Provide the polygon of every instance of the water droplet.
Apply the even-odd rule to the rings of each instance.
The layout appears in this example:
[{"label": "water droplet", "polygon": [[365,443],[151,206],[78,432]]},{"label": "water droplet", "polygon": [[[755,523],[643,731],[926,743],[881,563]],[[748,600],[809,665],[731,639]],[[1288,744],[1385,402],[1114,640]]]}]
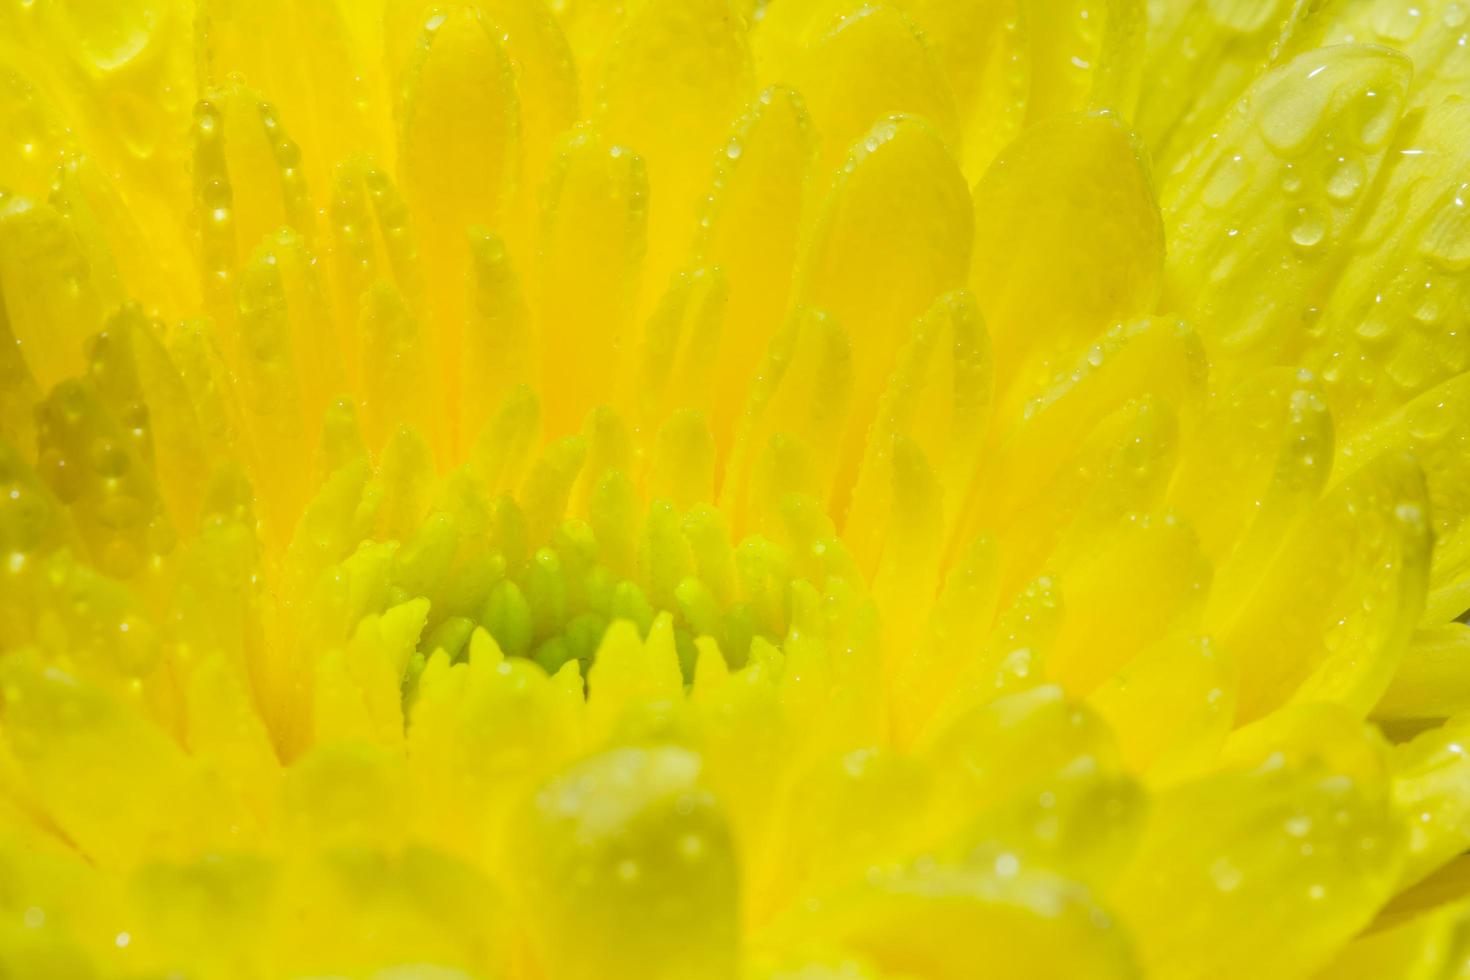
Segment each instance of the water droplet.
[{"label": "water droplet", "polygon": [[1328,178],[1326,188],[1328,196],[1339,202],[1345,202],[1354,198],[1362,188],[1364,177],[1364,168],[1357,160],[1349,158],[1340,158]]},{"label": "water droplet", "polygon": [[1423,254],[1438,267],[1448,272],[1461,272],[1470,267],[1470,207],[1466,207],[1466,189],[1463,185],[1456,190],[1447,203],[1430,223],[1423,236],[1421,247]]},{"label": "water droplet", "polygon": [[1418,322],[1428,325],[1438,322],[1443,316],[1443,307],[1437,294],[1432,288],[1432,282],[1426,282],[1424,294],[1415,308],[1413,315]]},{"label": "water droplet", "polygon": [[1217,888],[1223,892],[1229,892],[1235,890],[1241,883],[1243,876],[1240,870],[1227,859],[1221,857],[1211,865],[1210,874]]},{"label": "water droplet", "polygon": [[1274,83],[1261,88],[1257,96],[1258,112],[1256,120],[1257,130],[1270,149],[1280,157],[1295,157],[1310,144],[1321,128],[1329,111],[1329,97],[1335,79],[1329,71],[1333,63],[1325,60],[1314,65],[1309,62],[1295,63],[1293,72],[1272,79]]},{"label": "water droplet", "polygon": [[1326,223],[1316,211],[1309,208],[1300,208],[1297,213],[1290,229],[1290,239],[1300,249],[1309,251],[1319,245],[1326,235]]},{"label": "water droplet", "polygon": [[1359,141],[1365,149],[1376,149],[1386,142],[1393,130],[1398,118],[1400,107],[1399,99],[1391,94],[1368,91],[1361,97],[1358,108],[1359,127],[1358,134]]},{"label": "water droplet", "polygon": [[1218,283],[1229,278],[1233,271],[1238,259],[1237,251],[1229,251],[1222,255],[1211,270],[1210,277],[1212,282]]},{"label": "water droplet", "polygon": [[105,479],[121,478],[127,474],[129,467],[129,460],[125,451],[110,440],[100,440],[93,450],[93,465],[99,476]]},{"label": "water droplet", "polygon": [[1390,332],[1388,323],[1381,319],[1369,317],[1360,321],[1355,329],[1355,333],[1361,340],[1371,343],[1381,340],[1388,336]]}]

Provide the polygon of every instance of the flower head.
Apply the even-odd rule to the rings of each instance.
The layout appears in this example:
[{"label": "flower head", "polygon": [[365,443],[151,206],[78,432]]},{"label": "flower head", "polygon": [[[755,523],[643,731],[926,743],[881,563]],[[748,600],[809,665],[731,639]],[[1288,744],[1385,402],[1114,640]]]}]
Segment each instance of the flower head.
[{"label": "flower head", "polygon": [[1460,0],[1056,0],[299,0],[5,0],[0,13],[0,975],[26,977],[665,979],[1452,978],[1469,969],[1470,835],[1470,566],[1470,184],[1470,9]]}]

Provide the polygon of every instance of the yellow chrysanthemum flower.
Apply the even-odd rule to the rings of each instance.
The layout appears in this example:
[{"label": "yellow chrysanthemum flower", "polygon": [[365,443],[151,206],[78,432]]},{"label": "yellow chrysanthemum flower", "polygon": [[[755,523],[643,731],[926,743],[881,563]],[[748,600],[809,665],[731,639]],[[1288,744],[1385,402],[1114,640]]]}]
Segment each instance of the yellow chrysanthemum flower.
[{"label": "yellow chrysanthemum flower", "polygon": [[1445,979],[1470,977],[1470,591],[1470,2],[1431,0],[0,0],[0,978],[504,980]]}]

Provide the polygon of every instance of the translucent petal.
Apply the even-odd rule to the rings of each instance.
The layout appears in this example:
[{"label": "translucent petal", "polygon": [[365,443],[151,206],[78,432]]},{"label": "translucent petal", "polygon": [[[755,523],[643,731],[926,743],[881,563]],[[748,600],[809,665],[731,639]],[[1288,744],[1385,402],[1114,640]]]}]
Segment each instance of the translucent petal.
[{"label": "translucent petal", "polygon": [[1138,832],[1144,799],[1136,783],[1121,771],[1117,745],[1105,723],[1088,708],[1069,702],[1058,687],[1047,685],[1008,695],[959,716],[937,736],[925,736],[922,752],[935,768],[929,826],[940,860],[954,860],[1007,877],[1022,869],[1052,871],[1093,887],[1113,878],[1129,855]]},{"label": "translucent petal", "polygon": [[162,853],[189,854],[224,842],[224,815],[195,767],[170,737],[130,706],[54,668],[43,669],[23,657],[10,656],[0,666],[5,698],[4,727],[7,740],[45,812],[90,859],[107,868],[129,867],[144,858]]},{"label": "translucent petal", "polygon": [[1418,106],[1430,106],[1462,94],[1465,81],[1470,75],[1470,53],[1466,50],[1463,9],[1453,0],[1434,0],[1430,3],[1406,5],[1380,1],[1356,3],[1333,0],[1322,5],[1291,38],[1291,53],[1314,47],[1359,41],[1400,50],[1411,58],[1415,67],[1411,99]]},{"label": "translucent petal", "polygon": [[57,386],[37,408],[38,469],[60,501],[68,506],[93,559],[103,571],[121,579],[157,569],[157,558],[172,551],[178,538],[162,505],[156,478],[143,451],[132,442],[124,425],[107,410],[94,386],[88,381],[69,381]]},{"label": "translucent petal", "polygon": [[[290,865],[279,875],[280,896],[265,940],[276,953],[277,968],[297,976],[355,975],[384,980],[420,975],[431,980],[461,980],[465,976],[503,976],[508,967],[505,897],[483,872],[468,863],[421,845],[403,848],[349,847]],[[383,964],[407,964],[396,970]],[[442,970],[418,964],[442,965]]]},{"label": "translucent petal", "polygon": [[82,246],[67,220],[55,208],[18,197],[0,194],[0,281],[4,286],[9,327],[29,372],[43,389],[81,373],[83,340],[101,326],[104,310],[116,300],[115,284],[98,281],[85,259]]},{"label": "translucent petal", "polygon": [[872,565],[885,531],[885,503],[891,499],[894,442],[900,438],[912,440],[934,471],[941,497],[942,529],[951,528],[974,480],[987,430],[992,372],[988,337],[972,297],[964,291],[942,296],[928,312],[915,323],[910,339],[901,349],[867,437],[867,445],[854,488],[844,535],[860,564]]},{"label": "translucent petal", "polygon": [[[1102,532],[1071,555],[1052,560],[1065,611],[1062,628],[1048,657],[1047,675],[1078,696],[1084,696],[1125,663],[1170,632],[1198,630],[1211,573],[1190,530],[1171,518],[1152,519],[1133,516]],[[1126,576],[1116,572],[1121,566],[1130,569]]]},{"label": "translucent petal", "polygon": [[432,352],[427,341],[427,328],[407,304],[403,295],[388,282],[379,280],[364,296],[360,324],[363,347],[363,388],[364,430],[370,447],[381,447],[400,424],[430,434],[431,444],[442,445],[447,424],[444,413],[435,411],[437,390],[430,379],[438,375],[432,371]]},{"label": "translucent petal", "polygon": [[854,380],[850,334],[838,322],[816,310],[798,310],[772,341],[764,364],[753,385],[721,491],[721,505],[738,531],[775,521],[783,495],[798,491],[822,500],[830,494],[839,459],[838,447],[846,425]]},{"label": "translucent petal", "polygon": [[[1134,421],[1153,436],[1143,444],[1156,451],[1124,460],[1124,483],[1158,485],[1161,474],[1173,468],[1171,420],[1161,419],[1158,406],[1142,407],[1149,400],[1183,409],[1191,406],[1203,396],[1206,364],[1198,337],[1182,323],[1158,317],[1115,326],[1051,380],[1019,413],[1020,419],[1001,429],[1004,441],[968,501],[961,531],[972,533],[982,526],[1007,530],[1018,514],[1037,503],[1038,493],[1067,472],[1067,466],[1087,459],[1088,443],[1096,439],[1111,449]],[[1125,511],[1146,506],[1147,495],[1135,495],[1126,501]],[[1132,404],[1133,408],[1115,416],[1127,424],[1099,425]],[[1126,480],[1128,468],[1139,469],[1140,481]],[[1049,512],[1043,505],[1037,516],[1043,524]],[[1061,530],[1061,524],[1044,528],[1049,535]]]},{"label": "translucent petal", "polygon": [[1428,502],[1419,468],[1406,457],[1385,455],[1323,498],[1283,543],[1275,558],[1265,567],[1253,593],[1236,609],[1211,607],[1209,627],[1241,665],[1239,710],[1242,721],[1252,720],[1287,700],[1335,700],[1365,714],[1386,689],[1420,614],[1429,558]]},{"label": "translucent petal", "polygon": [[1254,586],[1262,565],[1277,552],[1285,535],[1317,501],[1332,468],[1334,437],[1332,419],[1316,379],[1302,371],[1274,367],[1211,397],[1188,435],[1192,451],[1181,453],[1181,466],[1169,489],[1169,505],[1178,509],[1198,534],[1203,552],[1217,565],[1210,600],[1219,609],[1242,602],[1242,593]]},{"label": "translucent petal", "polygon": [[870,868],[888,866],[909,856],[920,841],[926,819],[930,774],[918,760],[877,749],[861,749],[821,760],[804,771],[795,784],[790,805],[791,818],[783,831],[785,849],[779,857],[786,875],[804,894],[859,880]]},{"label": "translucent petal", "polygon": [[[199,4],[198,24],[189,24],[181,10],[159,24],[187,37],[192,27],[209,38],[199,70],[203,78],[215,84],[241,76],[279,100],[280,113],[293,130],[312,135],[302,166],[315,187],[323,187],[331,167],[349,153],[363,149],[381,153],[389,148],[386,132],[390,108],[377,94],[380,41],[363,45],[360,21],[366,19],[353,5],[333,2],[286,2],[242,3],[237,0],[205,0]],[[176,10],[166,4],[155,4],[159,10]],[[187,69],[196,69],[186,52]]]},{"label": "translucent petal", "polygon": [[1457,930],[1464,915],[1463,906],[1452,904],[1403,923],[1370,929],[1344,946],[1329,966],[1316,976],[1321,980],[1370,980],[1390,976],[1407,980],[1429,980],[1450,975],[1458,950]]},{"label": "translucent petal", "polygon": [[1467,432],[1462,420],[1470,410],[1470,374],[1462,374],[1426,391],[1341,448],[1338,473],[1351,474],[1383,452],[1409,452],[1423,469],[1428,488],[1429,515],[1435,538],[1429,593],[1425,606],[1425,621],[1438,624],[1463,613],[1470,605],[1470,539],[1464,519],[1470,507],[1462,496],[1466,483],[1463,474],[1470,457],[1465,441]]},{"label": "translucent petal", "polygon": [[1131,115],[1141,78],[1141,59],[1146,23],[1143,3],[1138,0],[1026,0],[1021,7],[1030,53],[1030,91],[1027,103],[1028,120],[1033,122],[1090,106]]},{"label": "translucent petal", "polygon": [[837,7],[813,23],[802,49],[785,71],[777,71],[774,76],[802,93],[822,143],[823,173],[838,166],[849,147],[860,140],[877,121],[893,113],[904,113],[925,118],[958,156],[960,146],[953,95],[926,41],[911,22],[892,6],[847,4],[839,16]]},{"label": "translucent petal", "polygon": [[901,745],[909,742],[929,720],[970,660],[981,658],[999,597],[999,568],[993,540],[981,536],[965,548],[945,577],[941,591],[927,617],[919,640],[896,652],[890,700],[895,736]]},{"label": "translucent petal", "polygon": [[599,74],[596,121],[610,143],[629,147],[645,161],[650,182],[658,191],[648,199],[648,250],[646,266],[652,288],[661,289],[668,276],[682,260],[693,234],[706,177],[731,125],[756,88],[743,22],[731,11],[729,0],[638,0],[627,5],[625,18],[610,40]]},{"label": "translucent petal", "polygon": [[593,407],[613,401],[616,378],[630,340],[630,325],[638,299],[638,283],[646,237],[647,178],[642,160],[626,148],[609,144],[590,129],[577,129],[564,141],[552,169],[542,218],[539,299],[543,349],[559,351],[561,355],[544,367],[541,391],[546,398],[548,432],[559,434],[576,430]]},{"label": "translucent petal", "polygon": [[643,700],[668,700],[676,698],[682,690],[682,681],[673,645],[671,619],[663,613],[645,641],[639,637],[636,627],[628,621],[615,622],[604,636],[589,677],[588,723],[595,737],[608,733],[621,714]]},{"label": "translucent petal", "polygon": [[0,118],[5,132],[13,135],[0,152],[0,182],[9,192],[39,198],[47,189],[53,174],[74,142],[61,111],[35,81],[19,71],[8,60],[0,69]]},{"label": "translucent petal", "polygon": [[1408,857],[1404,873],[1404,885],[1414,883],[1463,852],[1470,843],[1470,834],[1466,830],[1470,807],[1466,803],[1465,786],[1470,774],[1470,716],[1456,716],[1440,727],[1425,732],[1395,750],[1392,790],[1395,804],[1402,810],[1408,831]]},{"label": "translucent petal", "polygon": [[1195,774],[1210,765],[1233,725],[1236,673],[1233,661],[1204,637],[1167,638],[1131,660],[1091,694],[1087,702],[1107,720],[1117,735],[1121,752],[1128,766],[1157,783],[1172,781],[1185,774]]},{"label": "translucent petal", "polygon": [[1149,3],[1148,51],[1141,70],[1149,83],[1143,87],[1136,117],[1138,131],[1151,150],[1155,162],[1165,174],[1173,170],[1181,155],[1194,147],[1260,72],[1266,69],[1307,11],[1293,0],[1212,0],[1202,3]]},{"label": "translucent petal", "polygon": [[638,385],[639,415],[650,428],[660,425],[678,409],[711,411],[714,380],[721,368],[721,350],[726,334],[737,333],[728,322],[728,285],[722,270],[716,269],[697,269],[677,275],[646,325],[643,336]]},{"label": "translucent petal", "polygon": [[0,291],[0,436],[11,450],[31,454],[35,439],[33,407],[40,399],[40,389],[36,381],[10,326],[3,293]]},{"label": "translucent petal", "polygon": [[797,272],[799,301],[830,313],[852,338],[853,410],[844,441],[844,471],[855,472],[863,433],[881,392],[886,369],[904,339],[906,327],[944,293],[962,284],[971,245],[971,220],[966,187],[957,166],[935,131],[925,121],[897,115],[878,123],[853,148],[822,209]]},{"label": "translucent petal", "polygon": [[[39,476],[20,454],[7,443],[0,442],[0,484],[6,488],[0,499],[0,552],[15,557],[10,562],[9,573],[21,573],[28,562],[44,556],[66,540],[70,529],[63,509]],[[20,620],[8,613],[0,622],[7,627]]]},{"label": "translucent petal", "polygon": [[[975,240],[970,282],[993,339],[998,372],[1023,388],[1055,371],[1086,342],[1117,321],[1151,310],[1157,297],[1163,260],[1163,234],[1141,146],[1114,115],[1092,114],[1058,118],[1036,125],[1000,154],[974,190]],[[1048,287],[1059,279],[1070,283],[1065,291]]]},{"label": "translucent petal", "polygon": [[1303,976],[1325,963],[1340,944],[1365,924],[1396,882],[1401,846],[1395,823],[1371,789],[1315,768],[1264,768],[1249,772],[1215,774],[1156,795],[1144,839],[1123,878],[1110,893],[1110,904],[1135,939],[1146,974],[1183,978],[1230,976],[1246,971],[1264,978]]},{"label": "translucent petal", "polygon": [[415,815],[422,832],[475,860],[502,859],[504,821],[525,792],[560,765],[578,748],[581,684],[569,696],[536,665],[523,659],[507,660],[486,629],[476,629],[469,642],[468,663],[450,664],[447,654],[434,653],[421,676],[407,736],[410,781],[421,802]]},{"label": "translucent petal", "polygon": [[[1406,120],[1389,153],[1373,208],[1324,303],[1302,355],[1302,362],[1321,376],[1335,421],[1347,441],[1417,395],[1470,368],[1470,341],[1460,324],[1470,299],[1470,216],[1464,172],[1470,140],[1470,107],[1457,99],[1436,104]],[[1369,191],[1356,160],[1350,156],[1336,162],[1327,177],[1327,193],[1336,200],[1353,199]]]},{"label": "translucent petal", "polygon": [[141,425],[150,443],[151,464],[174,523],[184,532],[194,529],[207,483],[208,454],[196,411],[180,374],[160,340],[161,324],[145,320],[136,308],[126,308],[109,320],[105,331],[93,339],[89,357],[92,374],[107,372],[127,382],[109,397],[113,414],[131,426],[135,437]]},{"label": "translucent petal", "polygon": [[[234,78],[221,87],[207,92],[194,108],[192,131],[195,220],[200,240],[204,294],[209,311],[226,326],[234,320],[232,285],[241,265],[278,229],[288,225],[310,242],[313,236],[314,214],[299,166],[299,150],[286,133],[275,106]],[[236,356],[230,332],[225,333],[227,355]]]},{"label": "translucent petal", "polygon": [[[370,157],[358,154],[340,163],[334,172],[329,217],[333,226],[336,290],[339,316],[347,317],[360,312],[364,293],[378,279],[391,280],[406,297],[421,303],[424,288],[418,241],[410,220],[408,206],[390,176]],[[358,383],[361,373],[361,339],[354,330],[343,330],[343,357],[350,377]]]},{"label": "translucent petal", "polygon": [[1408,722],[1449,717],[1470,710],[1470,687],[1462,677],[1461,668],[1470,654],[1470,628],[1460,623],[1446,623],[1422,628],[1415,632],[1388,689],[1373,710],[1373,718],[1388,722]]},{"label": "translucent petal", "polygon": [[1017,134],[1024,120],[1030,82],[1030,53],[1019,0],[1000,2],[977,2],[973,0],[900,0],[894,5],[908,15],[925,38],[949,82],[957,109],[963,170],[971,182],[979,178],[999,150]]},{"label": "translucent petal", "polygon": [[1037,980],[1060,976],[1117,980],[1138,976],[1124,935],[1080,887],[1052,877],[1025,872],[1008,876],[943,868],[925,874],[901,873],[877,876],[874,882],[808,905],[809,912],[793,921],[792,932],[829,936],[870,959],[889,975],[954,980],[997,973],[1020,980]]},{"label": "translucent petal", "polygon": [[736,861],[724,816],[713,796],[702,786],[700,757],[683,749],[667,747],[648,749],[617,749],[591,758],[544,784],[521,814],[515,829],[520,888],[537,911],[533,927],[539,961],[555,976],[569,978],[641,977],[666,978],[697,976],[715,979],[736,976],[737,904]]},{"label": "translucent petal", "polygon": [[434,16],[421,26],[420,42],[406,63],[400,125],[400,167],[406,196],[412,203],[420,229],[436,261],[442,261],[443,249],[462,244],[465,226],[482,223],[494,226],[504,214],[510,190],[519,178],[521,161],[520,106],[511,65],[499,32],[473,7]]},{"label": "translucent petal", "polygon": [[1299,349],[1308,324],[1319,308],[1337,258],[1346,246],[1363,198],[1340,199],[1329,192],[1329,179],[1338,161],[1352,160],[1370,185],[1380,170],[1402,112],[1411,69],[1406,59],[1386,49],[1357,45],[1312,51],[1261,76],[1165,182],[1160,196],[1170,245],[1166,265],[1163,307],[1192,318],[1219,364],[1221,378],[1233,378],[1241,368],[1281,362]]},{"label": "translucent petal", "polygon": [[731,445],[747,389],[768,343],[785,320],[807,191],[814,138],[802,99],[791,89],[776,87],[764,91],[736,123],[722,154],[716,153],[715,175],[694,248],[698,261],[721,268],[728,287],[727,320],[743,327],[722,333],[712,421],[718,445],[725,450]]}]

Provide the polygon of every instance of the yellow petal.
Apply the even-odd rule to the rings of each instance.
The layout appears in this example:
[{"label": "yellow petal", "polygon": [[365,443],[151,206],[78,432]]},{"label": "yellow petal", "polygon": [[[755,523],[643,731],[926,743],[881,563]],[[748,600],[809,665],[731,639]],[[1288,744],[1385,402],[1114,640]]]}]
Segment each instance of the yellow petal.
[{"label": "yellow petal", "polygon": [[932,127],[916,117],[896,116],[877,123],[851,151],[821,211],[797,273],[799,301],[830,313],[853,339],[854,403],[844,442],[845,471],[856,471],[861,439],[881,391],[886,369],[904,339],[906,327],[942,294],[960,285],[969,259],[972,229],[965,185],[954,160]]},{"label": "yellow petal", "polygon": [[722,153],[715,154],[715,172],[706,209],[697,232],[694,249],[698,261],[721,268],[729,290],[727,321],[742,328],[723,331],[720,347],[721,368],[713,396],[712,422],[718,444],[726,450],[731,443],[750,380],[769,342],[785,320],[807,191],[814,138],[802,99],[789,88],[775,87],[764,90],[737,122]]},{"label": "yellow petal", "polygon": [[618,749],[591,758],[541,786],[517,822],[519,885],[535,914],[531,925],[541,966],[554,976],[569,978],[730,978],[736,976],[737,903],[735,858],[722,810],[701,781],[701,758],[680,748]]},{"label": "yellow petal", "polygon": [[859,562],[870,567],[885,529],[883,510],[891,497],[894,442],[900,438],[911,440],[932,467],[941,492],[942,528],[947,532],[953,525],[972,485],[986,435],[992,379],[989,340],[972,297],[964,291],[943,296],[914,325],[910,339],[901,350],[870,429],[847,520],[846,538]]},{"label": "yellow petal", "polygon": [[1109,722],[1116,733],[1122,755],[1131,770],[1145,773],[1152,782],[1161,783],[1176,780],[1182,775],[1197,773],[1210,765],[1233,725],[1236,675],[1233,661],[1204,637],[1168,638],[1137,656],[1090,695],[1087,702]]},{"label": "yellow petal", "polygon": [[1138,131],[1151,150],[1155,162],[1165,174],[1173,170],[1181,155],[1191,150],[1251,82],[1276,56],[1283,42],[1301,22],[1307,10],[1292,0],[1210,0],[1202,3],[1165,3],[1149,5],[1151,19],[1147,34],[1147,54],[1141,69],[1148,83],[1143,87],[1136,117]]},{"label": "yellow petal", "polygon": [[1315,378],[1305,372],[1279,368],[1267,370],[1211,398],[1189,436],[1197,451],[1185,453],[1169,492],[1170,505],[1179,509],[1198,533],[1203,550],[1219,567],[1211,601],[1226,604],[1241,586],[1278,547],[1282,536],[1317,499],[1327,479],[1333,456],[1333,420]]},{"label": "yellow petal", "polygon": [[1035,121],[1090,106],[1131,115],[1141,79],[1141,57],[1146,26],[1144,4],[1134,0],[1026,0],[1021,7],[1029,45],[1031,82],[1027,106],[1028,120]]},{"label": "yellow petal", "polygon": [[1241,666],[1240,718],[1248,722],[1290,699],[1338,701],[1365,714],[1386,689],[1420,614],[1429,558],[1428,504],[1419,467],[1405,457],[1389,455],[1377,460],[1323,498],[1285,541],[1239,609],[1212,608],[1207,622]]},{"label": "yellow petal", "polygon": [[789,83],[803,95],[822,143],[823,172],[829,171],[840,163],[849,146],[860,140],[873,125],[888,114],[904,113],[925,118],[958,157],[960,148],[953,95],[923,35],[896,8],[882,5],[845,4],[813,23],[802,49],[786,70],[773,73],[778,80]]},{"label": "yellow petal", "polygon": [[[627,148],[609,143],[590,129],[577,129],[564,141],[552,167],[542,219],[539,305],[544,349],[561,351],[561,356],[544,366],[542,392],[547,398],[547,427],[552,434],[576,431],[592,407],[612,401],[620,362],[629,343],[630,324],[638,301],[638,280],[646,239],[647,181],[643,161]],[[586,323],[599,323],[599,329],[590,335],[583,330]]]},{"label": "yellow petal", "polygon": [[1470,628],[1458,622],[1424,627],[1414,633],[1390,686],[1373,710],[1373,717],[1388,722],[1410,722],[1448,717],[1470,710],[1470,692],[1461,678],[1460,669],[1470,652]]},{"label": "yellow petal", "polygon": [[1447,975],[1446,970],[1452,969],[1458,946],[1457,931],[1466,912],[1461,904],[1451,904],[1390,927],[1372,928],[1346,945],[1327,968],[1317,975],[1318,980],[1370,980],[1390,976],[1407,980],[1430,980]]},{"label": "yellow petal", "polygon": [[1306,326],[1319,308],[1336,259],[1346,246],[1363,197],[1335,197],[1327,184],[1339,160],[1354,162],[1368,185],[1376,178],[1397,127],[1412,69],[1406,59],[1385,49],[1356,44],[1313,51],[1262,75],[1164,183],[1161,198],[1169,242],[1162,306],[1192,319],[1226,372],[1278,362],[1300,350]]},{"label": "yellow petal", "polygon": [[190,854],[224,842],[224,817],[195,767],[175,742],[130,705],[113,699],[94,687],[51,667],[43,669],[20,656],[9,656],[2,665],[5,702],[3,721],[7,740],[46,814],[94,861],[109,868],[130,867],[146,857],[162,853]]},{"label": "yellow petal", "polygon": [[958,114],[963,169],[970,182],[979,178],[999,150],[1014,138],[1024,122],[1030,79],[1028,71],[1031,56],[1019,0],[978,4],[961,0],[900,0],[895,5],[914,21],[947,77]]},{"label": "yellow petal", "polygon": [[[1115,115],[1089,114],[1053,119],[1031,128],[996,159],[974,190],[975,242],[970,281],[994,341],[997,370],[1025,388],[1061,367],[1061,361],[1115,322],[1150,310],[1157,298],[1163,261],[1163,233],[1142,148]],[[1050,288],[1057,280],[1069,283],[1066,290]]]},{"label": "yellow petal", "polygon": [[1460,421],[1470,409],[1470,374],[1461,374],[1423,393],[1342,448],[1340,455],[1340,473],[1354,473],[1382,452],[1409,452],[1423,469],[1428,488],[1429,511],[1435,539],[1430,588],[1424,611],[1427,623],[1441,623],[1464,612],[1470,598],[1470,540],[1465,519],[1467,508],[1460,496],[1465,485],[1462,473],[1470,456],[1464,444],[1465,429]]},{"label": "yellow petal", "polygon": [[630,148],[646,163],[649,180],[659,191],[648,200],[648,235],[647,274],[655,291],[660,288],[688,249],[706,180],[732,123],[756,89],[744,27],[727,0],[637,0],[626,5],[626,13],[600,65],[596,121],[609,142]]},{"label": "yellow petal", "polygon": [[1438,728],[1423,733],[1395,750],[1392,788],[1394,803],[1403,812],[1408,830],[1408,855],[1403,877],[1405,886],[1416,882],[1463,852],[1470,841],[1465,829],[1467,816],[1463,790],[1470,773],[1470,758],[1466,744],[1470,731],[1470,717],[1456,716]]},{"label": "yellow petal", "polygon": [[1023,980],[1039,980],[1061,976],[1102,980],[1122,980],[1136,975],[1131,953],[1120,931],[1081,888],[1051,877],[1024,872],[1007,875],[943,868],[924,874],[896,874],[877,877],[874,883],[813,904],[791,927],[798,937],[804,931],[839,939],[844,947],[862,954],[891,975],[951,980],[996,974]]},{"label": "yellow petal", "polygon": [[1401,845],[1385,805],[1352,781],[1318,769],[1265,767],[1252,772],[1216,774],[1163,792],[1154,799],[1145,835],[1127,871],[1110,896],[1110,903],[1135,938],[1145,974],[1182,978],[1237,976],[1243,971],[1266,978],[1301,976],[1326,963],[1338,945],[1360,929],[1387,896],[1396,879]]},{"label": "yellow petal", "polygon": [[[1422,392],[1470,368],[1470,353],[1453,312],[1470,297],[1470,251],[1465,244],[1470,227],[1463,174],[1470,135],[1470,105],[1450,99],[1407,118],[1385,162],[1374,208],[1325,301],[1302,360],[1320,375],[1344,443]],[[1347,156],[1327,177],[1327,194],[1335,200],[1352,199],[1370,190],[1356,159]]]},{"label": "yellow petal", "polygon": [[4,285],[9,327],[19,352],[36,382],[46,390],[63,379],[81,374],[84,339],[101,326],[103,312],[117,301],[114,284],[98,280],[87,264],[79,240],[66,219],[51,206],[15,196],[0,196],[0,280]]}]

